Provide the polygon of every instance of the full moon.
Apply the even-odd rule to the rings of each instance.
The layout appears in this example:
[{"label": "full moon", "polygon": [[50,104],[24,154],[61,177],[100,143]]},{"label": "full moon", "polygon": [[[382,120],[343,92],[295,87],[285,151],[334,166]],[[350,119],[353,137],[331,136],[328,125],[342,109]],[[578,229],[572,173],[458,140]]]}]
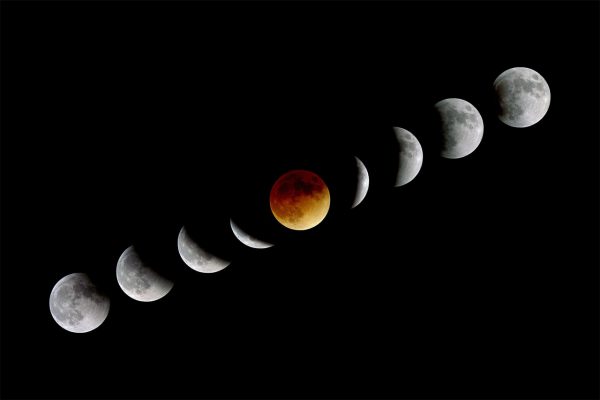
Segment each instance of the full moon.
[{"label": "full moon", "polygon": [[415,136],[407,130],[402,128],[395,127],[393,128],[399,148],[399,162],[398,169],[396,176],[395,186],[398,187],[406,184],[413,180],[417,175],[421,168],[423,160],[423,153],[421,145]]},{"label": "full moon", "polygon": [[498,111],[498,117],[504,123],[510,126],[519,128],[532,126],[541,120],[548,111],[550,103],[550,90],[548,85],[544,78],[538,73],[531,69],[523,67],[515,67],[507,70],[500,74],[494,82],[494,88],[497,98],[499,108]]},{"label": "full moon", "polygon": [[123,252],[118,261],[116,271],[117,281],[124,293],[135,300],[146,302],[155,301],[165,296],[173,288],[173,282],[160,275],[153,269],[148,266],[140,257],[140,256],[132,245]]},{"label": "full moon", "polygon": [[443,158],[455,159],[464,157],[472,153],[479,145],[482,139],[484,128],[483,120],[477,109],[471,104],[465,100],[454,98],[449,98],[436,103],[434,107],[437,113],[441,127],[442,142],[441,155]]},{"label": "full moon", "polygon": [[50,295],[49,304],[51,314],[57,324],[61,327],[68,331],[76,333],[83,333],[91,331],[99,327],[107,317],[110,306],[110,301],[108,297],[98,291],[96,287],[85,273],[74,273],[64,277],[57,282],[53,288]]},{"label": "full moon", "polygon": [[293,170],[284,174],[275,182],[270,193],[270,206],[273,214],[277,221],[286,227],[293,230],[307,230],[312,228],[321,223],[328,213],[330,205],[330,195],[328,187],[322,179],[316,174],[310,171],[304,170]]}]

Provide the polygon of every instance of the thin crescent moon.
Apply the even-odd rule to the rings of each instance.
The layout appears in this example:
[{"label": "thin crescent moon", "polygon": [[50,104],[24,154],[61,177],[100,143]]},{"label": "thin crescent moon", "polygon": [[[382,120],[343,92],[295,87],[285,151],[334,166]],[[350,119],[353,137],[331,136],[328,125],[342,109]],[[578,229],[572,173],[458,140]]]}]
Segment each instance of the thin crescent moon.
[{"label": "thin crescent moon", "polygon": [[230,218],[230,225],[233,233],[238,240],[243,244],[249,247],[257,249],[262,249],[269,248],[273,246],[273,244],[257,239],[250,235],[244,231]]},{"label": "thin crescent moon", "polygon": [[184,226],[178,236],[178,249],[180,256],[185,263],[188,266],[196,271],[204,273],[211,273],[218,272],[227,267],[230,263],[229,261],[222,259],[203,249],[195,242],[192,240]]},{"label": "thin crescent moon", "polygon": [[369,185],[369,175],[367,170],[363,162],[359,158],[355,156],[356,165],[358,170],[358,179],[356,192],[352,208],[354,208],[360,204],[364,199],[368,191]]}]

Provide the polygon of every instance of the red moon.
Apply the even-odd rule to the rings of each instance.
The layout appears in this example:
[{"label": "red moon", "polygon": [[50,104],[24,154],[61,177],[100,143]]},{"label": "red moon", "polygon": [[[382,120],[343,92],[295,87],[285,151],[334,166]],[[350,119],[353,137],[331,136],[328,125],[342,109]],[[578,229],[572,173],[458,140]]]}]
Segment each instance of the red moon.
[{"label": "red moon", "polygon": [[328,187],[322,179],[316,174],[310,171],[304,170],[293,170],[284,174],[276,181],[271,190],[270,195],[270,205],[273,215],[281,224],[290,229],[295,230],[306,230],[314,227],[320,223],[324,219],[328,212],[330,205],[330,195]]}]

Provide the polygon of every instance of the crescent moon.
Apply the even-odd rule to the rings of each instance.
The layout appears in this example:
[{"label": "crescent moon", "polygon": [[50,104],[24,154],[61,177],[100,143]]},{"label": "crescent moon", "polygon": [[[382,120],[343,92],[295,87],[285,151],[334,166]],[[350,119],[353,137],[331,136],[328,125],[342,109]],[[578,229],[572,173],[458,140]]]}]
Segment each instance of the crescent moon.
[{"label": "crescent moon", "polygon": [[243,244],[249,247],[257,249],[262,249],[269,248],[273,246],[273,244],[257,239],[253,237],[244,231],[230,218],[230,225],[233,233],[238,240]]},{"label": "crescent moon", "polygon": [[355,159],[358,172],[357,179],[357,186],[354,200],[352,206],[353,209],[360,204],[364,199],[368,191],[369,185],[369,175],[367,170],[363,162],[359,158],[355,156]]},{"label": "crescent moon", "polygon": [[203,249],[191,238],[183,226],[178,236],[178,249],[180,256],[185,263],[188,266],[196,271],[204,273],[211,273],[218,272],[227,267],[230,263],[229,261],[222,259]]},{"label": "crescent moon", "polygon": [[70,332],[79,333],[83,333],[91,331],[99,327],[107,318],[110,306],[110,299],[99,291],[90,279],[88,275],[84,273],[72,273],[59,280],[52,289],[49,300],[50,313],[57,324],[64,329]]},{"label": "crescent moon", "polygon": [[116,271],[117,281],[124,293],[135,300],[145,302],[149,302],[157,300],[169,293],[173,286],[173,282],[167,279],[148,266],[140,257],[134,246],[129,246],[118,259]]},{"label": "crescent moon", "polygon": [[395,127],[393,128],[399,147],[399,161],[398,170],[396,174],[395,188],[406,184],[412,181],[417,175],[422,167],[423,159],[423,150],[417,138],[410,132],[403,128]]}]

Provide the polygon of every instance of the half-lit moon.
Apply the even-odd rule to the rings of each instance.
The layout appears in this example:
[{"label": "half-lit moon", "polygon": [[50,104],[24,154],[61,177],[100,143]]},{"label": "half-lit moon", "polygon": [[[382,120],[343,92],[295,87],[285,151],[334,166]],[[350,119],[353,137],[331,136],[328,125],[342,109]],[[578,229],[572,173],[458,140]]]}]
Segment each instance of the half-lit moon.
[{"label": "half-lit moon", "polygon": [[188,266],[196,271],[204,273],[214,273],[222,270],[230,264],[230,262],[216,256],[200,247],[189,235],[184,226],[178,236],[178,249],[180,256],[185,263]]},{"label": "half-lit moon", "polygon": [[439,119],[441,140],[442,138],[441,156],[445,158],[456,159],[464,157],[472,153],[479,145],[482,140],[484,129],[483,119],[477,109],[471,104],[464,100],[456,98],[449,98],[438,102],[434,106]]},{"label": "half-lit moon", "polygon": [[249,247],[257,249],[264,249],[269,248],[273,246],[273,244],[260,240],[250,235],[243,230],[230,218],[230,225],[233,233],[238,240],[243,244]]},{"label": "half-lit moon", "polygon": [[422,148],[418,140],[412,133],[405,129],[397,127],[393,128],[399,148],[399,161],[395,184],[396,187],[404,185],[408,183],[414,179],[420,171],[423,161],[423,153]]},{"label": "half-lit moon", "polygon": [[167,279],[158,273],[145,262],[141,258],[133,246],[129,246],[121,255],[117,263],[116,274],[118,283],[124,293],[133,299],[144,302],[149,302],[157,300],[169,293],[173,286],[173,282]]}]

